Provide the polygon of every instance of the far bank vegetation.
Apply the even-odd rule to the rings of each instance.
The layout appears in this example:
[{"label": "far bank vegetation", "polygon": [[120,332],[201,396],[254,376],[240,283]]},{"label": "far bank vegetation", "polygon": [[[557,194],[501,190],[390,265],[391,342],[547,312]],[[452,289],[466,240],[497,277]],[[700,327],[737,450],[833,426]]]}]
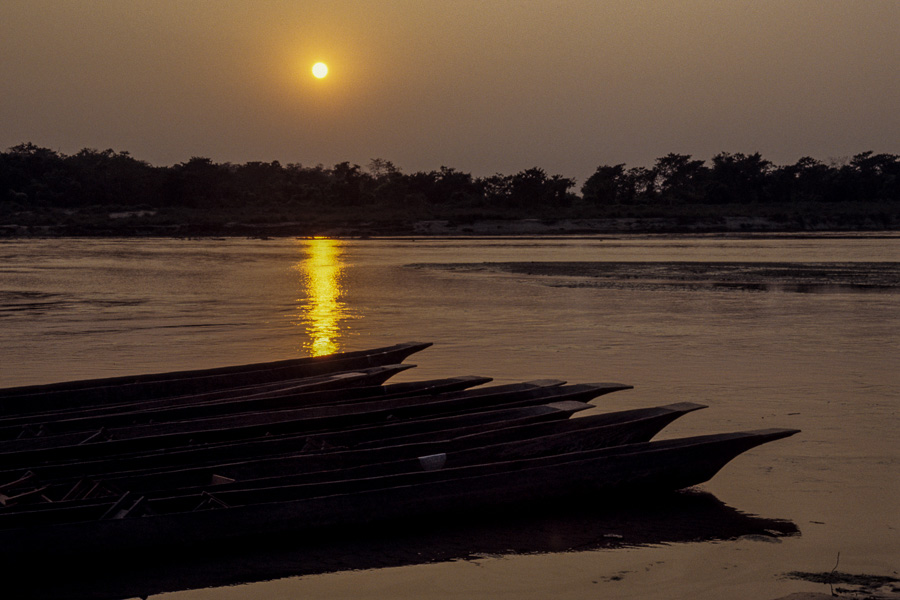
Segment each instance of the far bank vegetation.
[{"label": "far bank vegetation", "polygon": [[404,173],[388,160],[374,159],[364,167],[346,162],[329,167],[271,162],[219,163],[198,156],[172,166],[157,167],[121,151],[85,149],[70,156],[26,142],[0,154],[0,232],[12,235],[220,235],[268,232],[275,234],[314,235],[342,228],[360,234],[411,234],[415,222],[440,221],[459,227],[487,220],[507,221],[529,219],[551,224],[562,220],[612,223],[630,219],[633,230],[641,230],[641,223],[657,223],[656,229],[672,231],[727,231],[729,219],[740,218],[751,231],[755,222],[767,230],[886,230],[900,228],[900,156],[863,152],[845,160],[826,163],[807,156],[790,165],[775,165],[758,154],[720,153],[707,161],[680,154],[669,154],[656,160],[653,166],[602,165],[576,190],[576,180],[535,167],[514,174],[479,177],[448,167],[426,172]]}]

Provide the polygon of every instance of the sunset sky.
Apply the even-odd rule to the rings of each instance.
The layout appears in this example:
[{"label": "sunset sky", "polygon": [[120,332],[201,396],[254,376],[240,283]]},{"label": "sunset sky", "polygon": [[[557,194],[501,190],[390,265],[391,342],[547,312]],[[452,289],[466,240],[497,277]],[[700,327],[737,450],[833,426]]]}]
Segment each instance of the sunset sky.
[{"label": "sunset sky", "polygon": [[[391,160],[406,173],[450,166],[479,175],[516,172],[534,166],[583,181],[600,164],[648,165],[671,151],[708,159],[720,151],[758,153],[780,165],[805,156],[838,160],[862,151],[900,153],[900,2],[893,0],[572,0],[568,2],[515,0],[273,1],[231,0],[4,0],[0,5],[0,148],[28,141],[69,154],[85,148],[125,150],[156,165],[170,165],[197,156],[238,163],[255,160],[331,165],[344,160],[364,165],[373,157]],[[310,69],[316,61],[328,64],[328,76],[317,80]]]}]

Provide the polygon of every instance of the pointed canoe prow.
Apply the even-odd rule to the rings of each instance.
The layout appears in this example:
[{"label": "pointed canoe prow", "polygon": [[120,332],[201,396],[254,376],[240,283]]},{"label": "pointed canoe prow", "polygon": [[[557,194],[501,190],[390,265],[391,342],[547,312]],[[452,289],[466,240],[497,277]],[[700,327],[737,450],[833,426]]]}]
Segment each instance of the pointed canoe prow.
[{"label": "pointed canoe prow", "polygon": [[745,432],[746,434],[760,438],[760,444],[789,437],[801,432],[799,429],[779,428],[770,428],[766,429],[757,430]]},{"label": "pointed canoe prow", "polygon": [[617,391],[627,390],[635,388],[631,385],[613,382],[594,382],[586,385],[591,385],[603,390],[602,392],[603,394],[610,393]]},{"label": "pointed canoe prow", "polygon": [[404,351],[408,351],[407,356],[416,353],[433,346],[433,342],[407,342],[405,343],[397,344],[396,347],[399,350]]},{"label": "pointed canoe prow", "polygon": [[660,407],[682,414],[686,414],[698,410],[708,408],[708,405],[689,402],[681,402],[667,405]]}]

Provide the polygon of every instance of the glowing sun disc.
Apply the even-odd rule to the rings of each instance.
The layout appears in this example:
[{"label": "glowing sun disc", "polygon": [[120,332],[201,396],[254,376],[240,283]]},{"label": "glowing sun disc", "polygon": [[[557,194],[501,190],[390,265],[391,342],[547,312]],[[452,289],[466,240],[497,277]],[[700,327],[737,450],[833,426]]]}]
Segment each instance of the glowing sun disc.
[{"label": "glowing sun disc", "polygon": [[328,68],[326,64],[320,62],[315,64],[312,68],[312,72],[315,77],[320,79],[325,77],[328,73]]}]

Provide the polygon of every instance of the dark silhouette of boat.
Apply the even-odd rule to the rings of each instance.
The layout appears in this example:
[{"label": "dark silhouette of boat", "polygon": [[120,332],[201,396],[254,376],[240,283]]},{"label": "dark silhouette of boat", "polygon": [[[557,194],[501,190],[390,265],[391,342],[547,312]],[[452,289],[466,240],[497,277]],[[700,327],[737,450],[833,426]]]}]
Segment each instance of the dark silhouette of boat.
[{"label": "dark silhouette of boat", "polygon": [[[405,365],[356,366],[353,376],[337,370],[297,378],[295,369],[359,360],[425,348],[428,344],[408,344],[337,359],[300,362],[259,369],[259,365],[100,381],[0,390],[0,398],[18,405],[0,429],[44,432],[0,443],[0,561],[29,564],[57,557],[83,557],[125,554],[147,556],[168,550],[266,544],[287,534],[321,540],[368,530],[448,519],[463,520],[484,512],[526,511],[533,506],[558,506],[610,497],[641,498],[691,487],[707,481],[736,456],[759,445],[796,434],[794,429],[767,429],[654,441],[650,439],[676,418],[704,406],[689,403],[568,418],[598,396],[632,386],[608,383],[568,385],[556,379],[476,388],[488,378],[466,377],[391,386],[381,384]],[[292,368],[292,376],[270,381],[254,379],[262,372],[278,372]],[[27,419],[24,398],[42,408]],[[144,407],[125,397],[137,389]],[[101,402],[90,402],[91,390],[98,391]],[[368,375],[383,379],[375,386]]]},{"label": "dark silhouette of boat", "polygon": [[387,347],[321,356],[216,368],[96,379],[9,388],[0,390],[0,415],[26,414],[63,409],[76,406],[80,409],[89,406],[100,406],[153,398],[210,392],[216,390],[257,385],[266,385],[281,381],[399,363],[409,356],[432,345],[431,343],[408,342]]}]

